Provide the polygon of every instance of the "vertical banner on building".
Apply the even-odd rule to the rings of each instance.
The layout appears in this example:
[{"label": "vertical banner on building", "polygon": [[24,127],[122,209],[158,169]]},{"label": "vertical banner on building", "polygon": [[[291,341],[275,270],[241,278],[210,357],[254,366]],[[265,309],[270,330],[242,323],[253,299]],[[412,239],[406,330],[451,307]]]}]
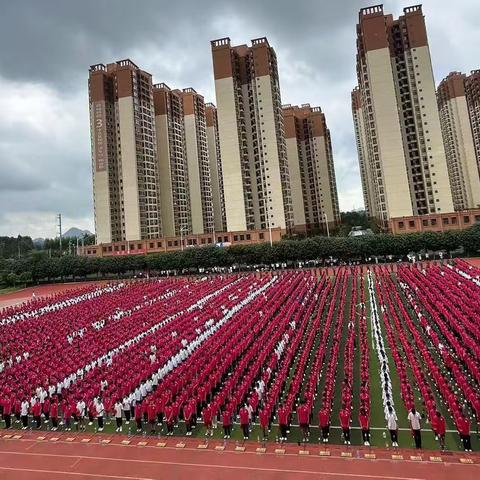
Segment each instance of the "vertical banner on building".
[{"label": "vertical banner on building", "polygon": [[93,105],[94,129],[95,160],[96,168],[97,173],[107,170],[107,154],[106,131],[106,125],[105,102],[101,101],[102,102],[95,102]]}]

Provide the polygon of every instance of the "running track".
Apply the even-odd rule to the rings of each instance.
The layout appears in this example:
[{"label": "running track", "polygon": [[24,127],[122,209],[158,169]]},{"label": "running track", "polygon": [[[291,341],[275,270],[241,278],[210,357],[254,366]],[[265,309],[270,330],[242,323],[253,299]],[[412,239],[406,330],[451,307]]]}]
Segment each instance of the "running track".
[{"label": "running track", "polygon": [[[203,443],[203,439],[162,438],[167,446],[158,446],[159,439],[138,436],[128,439],[121,435],[88,435],[65,433],[18,433],[19,439],[8,438],[19,431],[9,431],[0,433],[0,479],[5,480],[80,480],[84,479],[125,480],[156,480],[174,478],[178,480],[262,479],[329,480],[444,480],[456,478],[467,480],[480,479],[480,456],[470,453],[469,458],[474,464],[460,464],[463,454],[443,455],[441,463],[431,462],[430,457],[439,453],[423,451],[420,460],[410,460],[410,455],[417,455],[412,449],[395,452],[404,456],[404,460],[391,460],[392,451],[383,449],[350,447],[351,458],[341,458],[342,450],[347,450],[339,446],[330,446],[330,457],[320,457],[320,446],[307,445],[308,455],[299,454],[300,447],[294,444],[286,445],[284,454],[275,453],[275,445],[269,444],[266,453],[256,453],[257,443],[247,441],[243,452],[235,451],[236,443],[232,441],[224,446],[223,441],[211,440],[206,449],[199,449],[198,445]],[[376,453],[376,459],[368,459],[363,456],[367,453]],[[185,442],[184,448],[177,446],[177,442]],[[218,452],[214,447],[222,447],[226,449]],[[122,445],[121,441],[130,441],[129,445]],[[82,439],[90,439],[84,444]]]}]

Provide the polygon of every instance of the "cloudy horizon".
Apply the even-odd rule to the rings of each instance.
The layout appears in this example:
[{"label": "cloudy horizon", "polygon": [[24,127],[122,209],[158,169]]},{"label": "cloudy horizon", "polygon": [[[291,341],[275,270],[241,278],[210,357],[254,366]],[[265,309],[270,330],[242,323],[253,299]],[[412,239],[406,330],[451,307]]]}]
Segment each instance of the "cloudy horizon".
[{"label": "cloudy horizon", "polygon": [[[210,40],[229,36],[233,45],[248,43],[254,38],[266,36],[277,53],[282,103],[319,105],[325,113],[331,133],[340,207],[342,211],[363,207],[363,203],[350,105],[350,92],[356,84],[355,61],[355,31],[359,9],[375,3],[361,0],[339,0],[335,2],[270,0],[262,2],[190,1],[168,3],[149,0],[139,4],[125,0],[108,0],[75,2],[56,0],[20,0],[3,4],[0,22],[0,41],[4,47],[0,54],[0,235],[30,235],[34,237],[51,237],[56,235],[56,213],[62,213],[65,230],[73,226],[94,231],[87,80],[89,65],[129,58],[141,68],[152,74],[155,83],[165,82],[172,88],[194,87],[208,101],[215,102]],[[474,46],[480,44],[480,32],[476,27],[476,19],[480,18],[480,4],[472,0],[464,0],[452,9],[446,0],[424,0],[423,9],[426,20],[436,85],[451,71],[467,72],[480,67]],[[404,8],[415,2],[384,1],[384,11],[398,17]]]}]

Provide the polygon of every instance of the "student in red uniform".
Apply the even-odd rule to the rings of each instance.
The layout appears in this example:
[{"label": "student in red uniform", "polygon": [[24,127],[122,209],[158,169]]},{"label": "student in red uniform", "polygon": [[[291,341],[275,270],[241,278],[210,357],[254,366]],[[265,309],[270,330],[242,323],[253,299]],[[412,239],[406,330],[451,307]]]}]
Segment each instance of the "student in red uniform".
[{"label": "student in red uniform", "polygon": [[319,426],[321,430],[322,434],[322,439],[323,443],[328,443],[330,425],[328,412],[326,408],[322,408],[319,412],[318,414]]},{"label": "student in red uniform", "polygon": [[38,401],[33,405],[32,410],[33,418],[35,422],[35,427],[38,429],[42,428],[41,427],[41,422],[42,404]]},{"label": "student in red uniform", "polygon": [[58,427],[58,403],[56,398],[54,398],[51,403],[50,410],[50,414],[52,425],[52,431],[56,431]]},{"label": "student in red uniform", "polygon": [[224,432],[224,438],[226,439],[230,438],[231,434],[231,414],[227,404],[227,407],[223,410],[222,415],[222,424]]},{"label": "student in red uniform", "polygon": [[350,439],[350,411],[344,406],[346,405],[342,405],[342,408],[339,413],[340,423],[342,429],[344,440],[344,444],[350,445],[351,444]]},{"label": "student in red uniform", "polygon": [[192,434],[192,424],[193,408],[191,404],[192,403],[187,402],[185,406],[183,408],[183,414],[185,422],[186,428],[186,435],[189,436]]},{"label": "student in red uniform", "polygon": [[309,412],[308,408],[302,400],[300,404],[297,408],[297,413],[298,421],[303,433],[303,441],[305,442],[310,434],[309,425]]},{"label": "student in red uniform", "polygon": [[244,437],[244,440],[247,440],[249,437],[249,411],[247,407],[247,406],[246,402],[243,407],[240,410],[239,414],[240,418],[240,422]]},{"label": "student in red uniform", "polygon": [[446,426],[446,422],[444,418],[438,410],[432,419],[432,428],[434,431],[435,435],[438,439],[440,443],[441,450],[445,450],[445,442]]},{"label": "student in red uniform", "polygon": [[143,408],[141,402],[137,402],[135,405],[135,409],[134,414],[137,427],[137,432],[141,432],[142,430],[142,420]]},{"label": "student in red uniform", "polygon": [[72,408],[71,404],[67,401],[64,401],[63,412],[64,419],[65,425],[65,430],[67,431],[71,431],[71,426]]},{"label": "student in red uniform", "polygon": [[174,420],[172,404],[167,404],[164,409],[166,424],[167,422],[167,435],[172,436],[173,436]]},{"label": "student in red uniform", "polygon": [[361,408],[359,416],[359,421],[362,433],[362,438],[365,446],[369,446],[370,444],[370,436],[369,419],[364,408]]},{"label": "student in red uniform", "polygon": [[202,414],[202,416],[206,431],[204,436],[209,436],[207,435],[213,436],[212,419],[212,410],[210,404],[209,404],[203,409]]},{"label": "student in red uniform", "polygon": [[457,427],[465,452],[472,452],[471,442],[470,431],[470,421],[466,416],[462,415],[457,419]]},{"label": "student in red uniform", "polygon": [[148,421],[150,425],[150,430],[152,434],[156,433],[155,427],[156,421],[156,413],[157,415],[155,403],[152,401],[150,401],[147,406],[147,411]]},{"label": "student in red uniform", "polygon": [[278,409],[278,418],[280,433],[280,440],[282,441],[286,441],[287,439],[288,417],[288,413],[287,410],[283,404],[281,404]]},{"label": "student in red uniform", "polygon": [[11,398],[7,397],[5,397],[2,403],[3,407],[3,419],[5,422],[5,429],[7,429],[11,428],[11,422],[12,406],[12,402]]},{"label": "student in red uniform", "polygon": [[49,423],[50,411],[50,401],[48,397],[46,397],[43,404],[42,410],[45,418],[44,423],[48,424]]},{"label": "student in red uniform", "polygon": [[265,407],[259,411],[259,419],[263,437],[262,437],[264,441],[268,439],[268,435],[269,421],[270,414],[267,407]]}]

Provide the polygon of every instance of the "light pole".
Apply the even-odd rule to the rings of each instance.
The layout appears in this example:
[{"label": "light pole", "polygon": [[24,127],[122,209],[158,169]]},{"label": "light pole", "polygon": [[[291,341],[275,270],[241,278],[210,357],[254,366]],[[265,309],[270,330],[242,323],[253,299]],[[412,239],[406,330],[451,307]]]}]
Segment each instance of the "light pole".
[{"label": "light pole", "polygon": [[326,229],[327,233],[327,237],[330,237],[330,235],[328,223],[328,218],[326,214],[327,213],[322,213],[323,217],[325,220]]}]

